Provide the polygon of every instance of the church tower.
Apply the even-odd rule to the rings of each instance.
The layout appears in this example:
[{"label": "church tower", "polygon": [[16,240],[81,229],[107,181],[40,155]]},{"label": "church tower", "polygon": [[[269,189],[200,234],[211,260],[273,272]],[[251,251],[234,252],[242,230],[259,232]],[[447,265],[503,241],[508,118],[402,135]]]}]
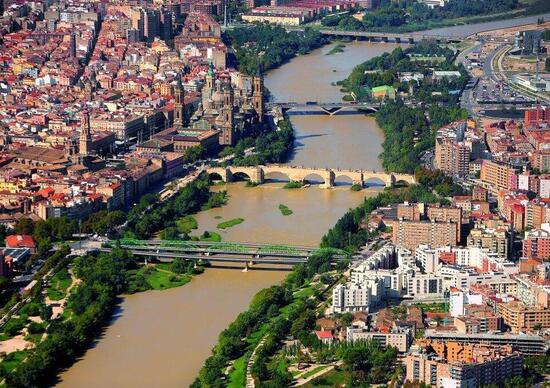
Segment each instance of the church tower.
[{"label": "church tower", "polygon": [[253,93],[252,100],[254,108],[259,118],[259,122],[263,122],[264,111],[263,94],[263,77],[260,75],[253,77]]},{"label": "church tower", "polygon": [[174,128],[180,129],[184,127],[184,114],[185,110],[184,95],[184,89],[180,78],[178,75],[176,88],[174,94],[175,103],[174,106]]},{"label": "church tower", "polygon": [[233,89],[230,84],[225,86],[223,93],[223,107],[221,111],[221,122],[222,120],[221,128],[222,132],[220,142],[221,145],[233,145],[234,125],[234,94]]},{"label": "church tower", "polygon": [[92,138],[91,134],[89,113],[87,111],[83,111],[81,115],[81,132],[79,142],[79,153],[81,157],[85,157],[90,155],[92,146]]},{"label": "church tower", "polygon": [[214,78],[215,78],[213,65],[210,62],[208,71],[206,75],[205,84],[202,89],[202,105],[204,110],[207,110],[211,108],[210,104],[212,96],[214,89]]}]

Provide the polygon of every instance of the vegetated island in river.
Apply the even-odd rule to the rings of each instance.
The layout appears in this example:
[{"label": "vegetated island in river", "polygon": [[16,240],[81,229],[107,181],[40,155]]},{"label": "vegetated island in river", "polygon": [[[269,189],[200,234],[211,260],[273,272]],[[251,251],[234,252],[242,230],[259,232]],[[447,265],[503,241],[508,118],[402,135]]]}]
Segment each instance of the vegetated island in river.
[{"label": "vegetated island in river", "polygon": [[326,55],[334,55],[339,53],[343,53],[346,46],[346,45],[341,43],[337,43]]},{"label": "vegetated island in river", "polygon": [[282,215],[285,216],[289,216],[293,214],[293,212],[288,206],[281,204],[280,203],[279,207],[278,207],[281,212]]},{"label": "vegetated island in river", "polygon": [[242,218],[236,218],[229,220],[219,223],[217,226],[218,229],[226,229],[240,224],[244,222],[245,220]]}]

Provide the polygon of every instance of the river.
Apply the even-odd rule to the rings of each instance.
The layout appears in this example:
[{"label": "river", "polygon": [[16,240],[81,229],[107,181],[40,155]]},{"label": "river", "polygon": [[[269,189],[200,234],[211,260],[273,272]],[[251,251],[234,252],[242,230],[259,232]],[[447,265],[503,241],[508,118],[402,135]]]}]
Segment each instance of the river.
[{"label": "river", "polygon": [[[271,271],[254,269],[250,271],[212,268],[182,287],[164,291],[152,291],[125,297],[113,320],[97,343],[82,358],[60,376],[60,387],[82,388],[86,387],[183,387],[191,383],[216,342],[218,334],[245,309],[256,292],[283,279],[287,272],[281,270]],[[303,189],[285,190],[280,187],[283,183],[270,183],[253,188],[237,183],[219,187],[228,190],[229,200],[226,206],[196,214],[200,230],[214,230],[219,222],[239,217],[244,219],[243,223],[220,232],[225,240],[307,245],[317,245],[325,232],[346,210],[359,204],[365,196],[375,195],[377,188],[353,192],[341,182],[338,187],[328,190],[313,186]],[[381,150],[382,135],[373,118],[357,115],[353,116],[292,116],[296,132],[296,149],[289,164],[349,168],[380,169],[377,157]],[[266,84],[275,99],[299,101],[338,101],[342,95],[332,83],[346,77],[354,66],[372,57],[393,49],[395,44],[347,43],[344,53],[327,55],[333,44],[305,56],[298,57],[266,77]],[[295,213],[284,217],[278,209],[279,204],[285,204]]]}]

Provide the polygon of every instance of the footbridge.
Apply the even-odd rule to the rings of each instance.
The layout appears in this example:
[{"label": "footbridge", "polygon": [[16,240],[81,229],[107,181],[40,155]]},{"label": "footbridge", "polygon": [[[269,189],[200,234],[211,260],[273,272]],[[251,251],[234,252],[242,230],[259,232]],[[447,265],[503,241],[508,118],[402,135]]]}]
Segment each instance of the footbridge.
[{"label": "footbridge", "polygon": [[349,259],[347,253],[340,250],[309,247],[266,244],[224,242],[184,241],[150,240],[137,240],[123,239],[121,240],[113,240],[105,242],[99,250],[105,252],[109,252],[116,247],[124,248],[136,256],[152,258],[162,262],[169,262],[177,258],[194,261],[211,262],[244,263],[246,269],[250,265],[258,263],[265,264],[277,264],[294,265],[306,262],[313,255],[323,253],[331,255],[331,260],[335,262]]},{"label": "footbridge", "polygon": [[212,175],[217,175],[225,182],[230,182],[241,177],[249,180],[254,183],[261,184],[268,180],[270,175],[281,174],[285,176],[292,182],[322,181],[322,187],[327,188],[335,187],[335,182],[339,179],[345,178],[352,183],[364,187],[371,182],[381,182],[387,187],[393,186],[396,182],[401,181],[411,184],[416,183],[413,175],[405,174],[398,174],[372,171],[358,170],[335,169],[327,168],[322,169],[318,168],[300,167],[285,165],[274,164],[272,165],[245,167],[239,167],[235,166],[208,168],[207,172]]},{"label": "footbridge", "polygon": [[376,113],[380,109],[381,103],[353,102],[315,102],[300,103],[298,102],[283,102],[269,103],[266,105],[268,109],[279,107],[284,112],[289,115],[323,115],[354,114]]}]

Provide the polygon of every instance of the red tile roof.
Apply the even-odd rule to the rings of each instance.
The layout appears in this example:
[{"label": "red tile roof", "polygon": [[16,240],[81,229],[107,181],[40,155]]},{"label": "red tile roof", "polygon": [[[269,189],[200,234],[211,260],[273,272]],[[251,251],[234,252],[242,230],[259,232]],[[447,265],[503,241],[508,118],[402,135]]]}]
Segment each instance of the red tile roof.
[{"label": "red tile roof", "polygon": [[32,236],[28,235],[8,235],[10,236],[6,236],[5,241],[6,246],[10,248],[35,248],[36,246]]}]

